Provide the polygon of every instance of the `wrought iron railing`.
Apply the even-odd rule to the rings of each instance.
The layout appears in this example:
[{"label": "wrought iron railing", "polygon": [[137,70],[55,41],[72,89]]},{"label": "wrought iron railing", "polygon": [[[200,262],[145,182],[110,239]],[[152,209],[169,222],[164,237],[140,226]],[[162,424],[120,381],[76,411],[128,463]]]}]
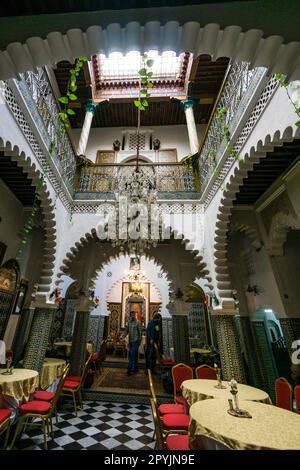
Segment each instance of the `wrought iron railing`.
[{"label": "wrought iron railing", "polygon": [[46,72],[44,68],[37,68],[36,72],[29,71],[22,74],[22,82],[15,82],[22,94],[22,96],[35,120],[35,111],[32,105],[32,101],[35,103],[36,109],[44,127],[40,125],[40,122],[36,123],[52,157],[58,165],[63,177],[68,184],[69,187],[73,187],[73,180],[76,169],[76,161],[74,152],[68,135],[66,131],[62,126],[59,116],[60,110]]},{"label": "wrought iron railing", "polygon": [[[250,69],[249,63],[241,62],[239,63],[233,63],[230,67],[224,85],[217,103],[211,120],[200,150],[199,164],[201,177],[201,191],[203,192],[211,176],[215,170],[226,146],[222,125],[227,125],[232,135],[237,126],[240,119],[244,113],[257,86],[266,72],[265,68]],[[222,108],[226,109],[222,123],[218,117],[220,112]]]},{"label": "wrought iron railing", "polygon": [[[196,193],[199,189],[197,178],[190,167],[179,163],[156,163],[152,164],[145,164],[138,166],[147,176],[152,182],[154,187],[161,193]],[[135,165],[125,164],[102,164],[85,167],[80,171],[76,193],[107,193],[117,191],[120,180],[125,179],[134,171]]]}]

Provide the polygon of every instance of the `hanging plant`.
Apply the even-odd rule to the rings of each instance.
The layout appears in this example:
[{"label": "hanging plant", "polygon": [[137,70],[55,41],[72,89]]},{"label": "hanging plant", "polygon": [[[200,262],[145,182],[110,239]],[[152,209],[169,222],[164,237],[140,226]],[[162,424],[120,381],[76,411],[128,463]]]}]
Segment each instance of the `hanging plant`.
[{"label": "hanging plant", "polygon": [[154,64],[154,60],[147,58],[146,52],[142,57],[142,68],[138,71],[139,77],[139,95],[137,100],[134,100],[134,104],[138,109],[140,111],[144,111],[149,106],[148,99],[146,99],[150,97],[149,89],[153,88],[153,83],[149,79],[153,76],[153,72],[149,71],[148,68],[151,68]]},{"label": "hanging plant", "polygon": [[[275,75],[275,79],[279,82],[280,86],[284,88],[288,97],[289,100],[294,108],[296,114],[299,119],[295,123],[296,127],[300,128],[300,107],[297,101],[294,101],[291,96],[288,88],[290,84],[290,83],[286,81],[283,74],[281,73],[276,73]],[[295,90],[298,95],[299,97],[300,95],[300,86]]]},{"label": "hanging plant", "polygon": [[39,210],[41,198],[40,187],[41,189],[44,183],[45,176],[46,175],[42,174],[41,178],[37,183],[32,207],[31,212],[28,218],[22,231],[22,235],[18,250],[17,249],[16,260],[19,260],[21,255],[23,251],[22,248],[28,243],[28,239],[33,229],[34,225],[34,219],[38,210]]},{"label": "hanging plant", "polygon": [[84,63],[88,61],[88,57],[82,56],[76,59],[74,68],[70,69],[70,77],[67,85],[67,89],[66,94],[58,99],[61,105],[61,113],[60,111],[59,116],[63,129],[65,130],[69,127],[68,120],[69,116],[72,116],[76,114],[74,110],[70,107],[70,103],[75,101],[79,98],[75,93],[77,90],[77,79],[80,73],[80,72],[84,65]]}]

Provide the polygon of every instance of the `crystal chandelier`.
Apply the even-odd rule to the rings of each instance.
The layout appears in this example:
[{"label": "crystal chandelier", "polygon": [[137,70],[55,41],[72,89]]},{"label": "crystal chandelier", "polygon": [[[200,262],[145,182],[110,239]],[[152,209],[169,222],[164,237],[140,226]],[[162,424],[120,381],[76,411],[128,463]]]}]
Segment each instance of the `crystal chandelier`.
[{"label": "crystal chandelier", "polygon": [[[112,241],[113,246],[120,246],[121,252],[138,255],[144,254],[146,250],[153,246],[157,245],[158,240],[151,239],[151,205],[157,202],[157,194],[155,176],[151,166],[149,172],[145,171],[149,168],[142,169],[139,162],[140,146],[140,109],[138,109],[137,141],[136,162],[134,170],[130,173],[126,172],[119,176],[115,193],[116,201],[120,202],[121,198],[126,198],[128,207],[135,205],[140,212],[139,214],[143,219],[144,223],[140,225],[140,233],[138,237],[131,238],[128,229],[126,238],[117,238]],[[119,228],[120,214],[117,210],[117,234],[120,233]],[[127,217],[127,227],[134,219],[136,214]],[[120,211],[120,203],[119,208]]]}]

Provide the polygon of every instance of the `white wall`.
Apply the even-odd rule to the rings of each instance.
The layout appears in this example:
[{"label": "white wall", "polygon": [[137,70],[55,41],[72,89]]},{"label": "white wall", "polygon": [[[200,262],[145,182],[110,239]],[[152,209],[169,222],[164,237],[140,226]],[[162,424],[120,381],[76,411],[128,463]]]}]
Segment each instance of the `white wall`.
[{"label": "white wall", "polygon": [[[177,148],[178,160],[180,160],[190,153],[189,143],[187,129],[186,125],[177,125],[175,126],[163,126],[143,127],[142,130],[153,130],[153,138],[158,138],[161,143],[161,149],[170,149]],[[97,150],[112,150],[113,141],[117,139],[122,143],[122,131],[130,128],[113,127],[115,128],[92,128],[90,134],[86,151],[86,157],[95,162],[96,159]],[[72,138],[76,149],[80,137],[81,129],[72,129],[71,132]],[[199,141],[201,142],[205,129],[205,125],[197,125]]]},{"label": "white wall", "polygon": [[0,226],[0,241],[7,246],[5,256],[3,262],[11,258],[15,258],[18,247],[20,242],[19,233],[23,227],[25,218],[24,209],[21,203],[0,178],[0,215],[1,219]]}]

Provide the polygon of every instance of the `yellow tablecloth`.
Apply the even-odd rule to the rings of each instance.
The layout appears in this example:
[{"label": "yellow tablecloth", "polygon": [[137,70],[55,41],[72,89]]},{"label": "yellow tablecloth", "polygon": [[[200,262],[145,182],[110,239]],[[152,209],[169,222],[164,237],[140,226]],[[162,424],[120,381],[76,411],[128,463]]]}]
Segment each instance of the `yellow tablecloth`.
[{"label": "yellow tablecloth", "polygon": [[213,399],[195,403],[191,406],[190,411],[189,441],[192,449],[199,449],[199,443],[200,435],[204,435],[212,437],[223,443],[232,449],[241,450],[258,450],[262,449],[285,450],[300,450],[300,416],[296,414],[271,405],[249,401],[245,401],[239,400],[239,407],[248,411],[252,416],[252,418],[239,418],[232,416],[227,413],[228,405],[228,401],[221,399]]},{"label": "yellow tablecloth", "polygon": [[0,372],[0,394],[7,395],[13,397],[18,401],[28,401],[31,394],[33,394],[38,384],[38,380],[39,376],[37,371],[28,369],[14,369],[12,375],[3,375]]},{"label": "yellow tablecloth", "polygon": [[[71,352],[72,344],[72,342],[69,342],[64,341],[60,342],[55,342],[54,345],[56,347],[65,347],[66,351],[66,356],[70,356]],[[86,348],[87,346],[87,350],[91,355],[93,352],[93,346],[91,343],[87,343]]]},{"label": "yellow tablecloth", "polygon": [[[202,379],[191,379],[183,382],[181,386],[182,390],[182,394],[187,401],[189,405],[191,405],[199,401],[214,398],[221,398],[225,399],[232,398],[230,391],[230,388],[227,382],[223,381],[222,383],[227,389],[218,389],[214,386],[218,384],[216,380]],[[238,384],[238,392],[241,400],[249,400],[270,404],[272,403],[269,396],[265,391],[243,384]]]},{"label": "yellow tablecloth", "polygon": [[43,389],[47,389],[54,381],[56,379],[61,376],[63,370],[66,363],[66,361],[62,359],[54,358],[45,358],[43,365],[41,377],[40,382],[40,387]]},{"label": "yellow tablecloth", "polygon": [[190,353],[192,354],[196,353],[204,355],[208,355],[211,354],[212,351],[208,349],[204,349],[195,347],[193,347],[190,349]]}]

